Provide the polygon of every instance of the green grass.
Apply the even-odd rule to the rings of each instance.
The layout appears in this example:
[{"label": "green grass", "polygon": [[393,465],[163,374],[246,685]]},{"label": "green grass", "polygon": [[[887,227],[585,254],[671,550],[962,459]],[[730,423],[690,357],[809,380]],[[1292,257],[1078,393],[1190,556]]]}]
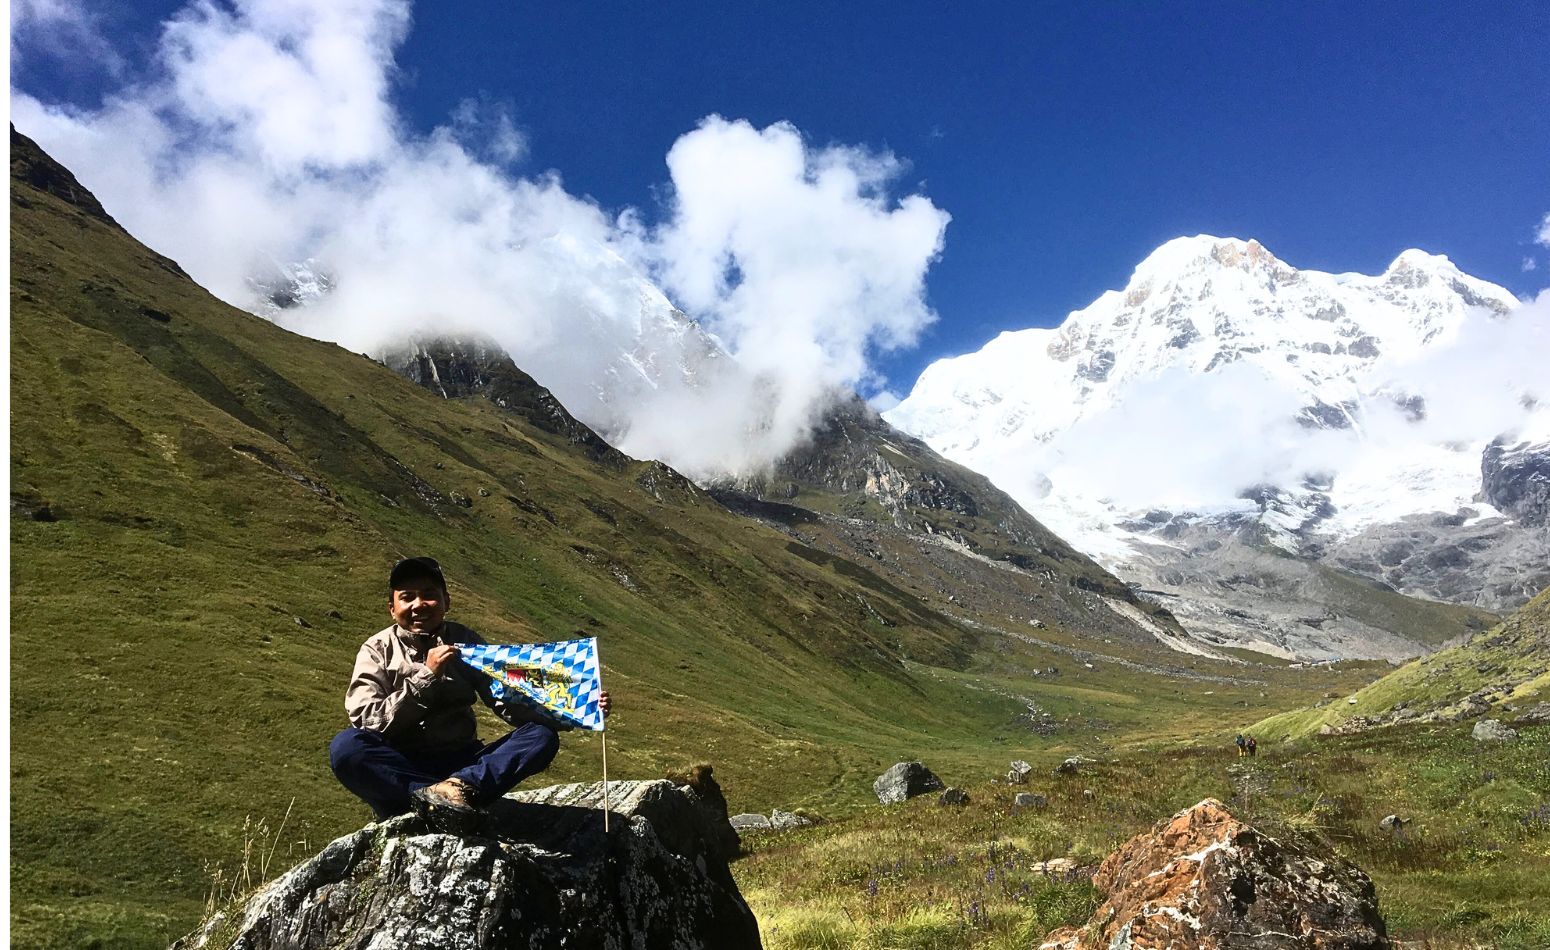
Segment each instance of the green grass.
[{"label": "green grass", "polygon": [[[1470,739],[1467,727],[1450,725],[1269,745],[1254,760],[1239,760],[1226,747],[1129,750],[1074,777],[1053,776],[1044,757],[1026,788],[993,783],[984,771],[942,769],[943,780],[969,789],[972,801],[963,808],[940,808],[929,795],[898,806],[871,806],[823,826],[747,836],[749,855],[734,865],[734,874],[761,920],[766,945],[774,949],[912,946],[910,934],[925,929],[938,946],[985,948],[1028,947],[1057,926],[1083,923],[1101,900],[1082,874],[1067,882],[1032,872],[1034,862],[1067,856],[1089,869],[1121,843],[1176,811],[1210,796],[1223,801],[1239,817],[1275,836],[1296,836],[1353,861],[1372,876],[1392,935],[1430,948],[1543,947],[1550,927],[1550,727],[1531,728],[1515,743],[1486,749]],[[1023,789],[1048,795],[1048,810],[1014,809],[1010,798]],[[1378,826],[1390,812],[1412,821],[1398,838]]]}]

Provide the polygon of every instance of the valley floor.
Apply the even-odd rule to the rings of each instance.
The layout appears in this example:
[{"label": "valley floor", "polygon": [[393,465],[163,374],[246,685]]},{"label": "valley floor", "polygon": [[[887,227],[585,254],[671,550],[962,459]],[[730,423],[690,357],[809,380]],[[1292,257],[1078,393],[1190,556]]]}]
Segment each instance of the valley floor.
[{"label": "valley floor", "polygon": [[[941,807],[932,794],[898,806],[875,806],[833,822],[793,831],[744,835],[747,854],[733,871],[760,920],[766,946],[778,950],[834,948],[1029,948],[1056,926],[1083,923],[1103,899],[1088,883],[1094,865],[1120,844],[1159,820],[1208,796],[1220,799],[1239,817],[1273,835],[1306,834],[1355,863],[1373,877],[1391,936],[1408,948],[1545,948],[1550,941],[1550,726],[1525,729],[1517,741],[1501,744],[1477,743],[1466,725],[1406,728],[1264,746],[1256,759],[1239,760],[1229,747],[1127,752],[1068,777],[1036,769],[1029,786],[1009,786],[984,775],[942,773],[943,781],[967,789],[972,801],[962,808]],[[1047,795],[1048,809],[1013,808],[1012,796],[1021,790]],[[1060,857],[1075,863],[1070,872],[1042,873],[1034,864]],[[1411,820],[1397,837],[1378,824],[1389,813]]]}]

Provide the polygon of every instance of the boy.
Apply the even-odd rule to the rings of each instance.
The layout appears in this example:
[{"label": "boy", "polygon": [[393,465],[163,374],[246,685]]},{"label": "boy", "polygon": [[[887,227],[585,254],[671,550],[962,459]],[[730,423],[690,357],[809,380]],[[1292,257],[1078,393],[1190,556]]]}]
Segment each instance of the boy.
[{"label": "boy", "polygon": [[[471,629],[445,619],[451,602],[439,563],[428,557],[410,557],[396,563],[389,576],[389,609],[393,624],[369,638],[360,649],[344,704],[353,727],[341,731],[330,743],[330,764],[342,784],[372,807],[378,821],[411,810],[465,816],[504,794],[526,777],[545,769],[560,745],[556,731],[571,728],[535,708],[500,701],[491,696],[488,677],[464,665],[455,644],[484,644]],[[479,698],[515,730],[487,746],[478,741],[472,704]],[[606,690],[599,699],[605,717],[612,706]]]}]

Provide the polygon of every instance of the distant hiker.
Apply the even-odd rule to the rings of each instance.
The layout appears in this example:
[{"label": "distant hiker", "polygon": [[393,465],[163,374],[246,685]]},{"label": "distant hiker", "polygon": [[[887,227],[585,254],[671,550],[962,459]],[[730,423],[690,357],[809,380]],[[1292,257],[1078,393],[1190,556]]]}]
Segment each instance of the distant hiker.
[{"label": "distant hiker", "polygon": [[[414,556],[397,562],[389,576],[389,611],[395,623],[370,637],[359,650],[344,704],[352,725],[335,736],[330,745],[330,765],[341,783],[370,806],[379,820],[411,810],[469,812],[498,798],[526,777],[546,769],[560,747],[556,731],[571,728],[536,709],[497,700],[490,693],[490,679],[465,665],[455,644],[484,644],[473,630],[445,619],[450,603],[444,575],[435,559]],[[478,698],[516,729],[487,746],[479,741],[473,705]],[[606,691],[598,701],[605,716],[612,705]]]},{"label": "distant hiker", "polygon": [[1247,744],[1245,738],[1242,734],[1238,734],[1235,741],[1238,751],[1238,756],[1241,758],[1247,756]]},{"label": "distant hiker", "polygon": [[1246,741],[1246,746],[1248,757],[1255,757],[1257,753],[1257,743],[1254,737],[1249,736]]}]

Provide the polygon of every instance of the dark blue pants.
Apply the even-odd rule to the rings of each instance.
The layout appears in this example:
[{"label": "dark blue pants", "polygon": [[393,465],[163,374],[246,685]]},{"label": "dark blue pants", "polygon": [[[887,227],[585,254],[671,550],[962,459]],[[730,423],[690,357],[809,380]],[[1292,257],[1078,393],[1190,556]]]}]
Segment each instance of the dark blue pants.
[{"label": "dark blue pants", "polygon": [[455,776],[476,789],[479,803],[491,802],[518,784],[522,779],[548,767],[560,745],[555,730],[539,723],[527,723],[487,746],[475,742],[462,749],[406,753],[392,746],[381,733],[349,727],[334,737],[329,748],[331,769],[343,785],[371,806],[379,820],[411,810],[410,792]]}]

